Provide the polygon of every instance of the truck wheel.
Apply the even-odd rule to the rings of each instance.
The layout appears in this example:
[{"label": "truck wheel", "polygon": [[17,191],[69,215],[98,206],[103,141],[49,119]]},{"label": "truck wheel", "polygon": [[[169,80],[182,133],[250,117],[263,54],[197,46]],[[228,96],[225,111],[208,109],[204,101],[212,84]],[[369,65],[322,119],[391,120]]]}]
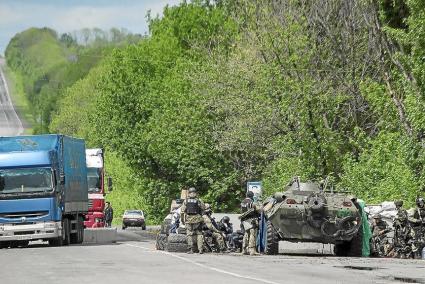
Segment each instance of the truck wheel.
[{"label": "truck wheel", "polygon": [[79,225],[80,223],[79,230],[80,228],[79,233],[78,244],[82,244],[84,240],[84,219],[81,215],[79,218]]},{"label": "truck wheel", "polygon": [[268,255],[277,255],[279,252],[279,237],[276,231],[270,221],[268,221],[267,224],[267,240],[266,244],[265,253]]},{"label": "truck wheel", "polygon": [[71,240],[70,233],[70,224],[69,219],[65,218],[63,221],[63,235],[64,233],[63,240],[63,245],[67,246],[68,245],[69,245]]}]

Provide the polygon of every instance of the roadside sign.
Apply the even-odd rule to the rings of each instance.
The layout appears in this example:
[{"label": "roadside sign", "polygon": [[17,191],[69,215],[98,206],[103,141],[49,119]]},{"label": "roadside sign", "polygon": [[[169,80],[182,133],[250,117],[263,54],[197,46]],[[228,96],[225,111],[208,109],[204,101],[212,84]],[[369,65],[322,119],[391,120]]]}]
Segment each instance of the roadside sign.
[{"label": "roadside sign", "polygon": [[259,199],[261,199],[262,193],[262,185],[261,181],[255,181],[251,182],[248,182],[247,185],[247,192],[250,191],[252,191],[254,193],[254,197],[258,200]]}]

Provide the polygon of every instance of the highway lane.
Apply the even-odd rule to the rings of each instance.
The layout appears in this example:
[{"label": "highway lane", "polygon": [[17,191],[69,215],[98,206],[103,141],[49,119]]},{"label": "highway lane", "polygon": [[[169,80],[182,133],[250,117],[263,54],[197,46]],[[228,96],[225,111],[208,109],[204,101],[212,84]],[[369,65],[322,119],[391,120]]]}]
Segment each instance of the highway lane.
[{"label": "highway lane", "polygon": [[0,58],[0,136],[13,136],[22,134],[24,130],[22,123],[19,117],[16,112],[10,97],[7,82],[4,75],[3,69],[5,62],[3,58]]},{"label": "highway lane", "polygon": [[171,283],[175,284],[192,283],[220,284],[263,283],[273,284],[280,283],[399,283],[425,283],[425,261],[417,260],[377,259],[300,256],[242,256],[238,254],[214,254],[192,255],[164,252],[155,250],[153,241],[143,237],[138,241],[122,241],[116,244],[108,245],[76,245],[65,247],[49,247],[42,245],[21,249],[6,249],[0,250],[1,283],[29,283],[33,284],[50,283],[82,283]]}]

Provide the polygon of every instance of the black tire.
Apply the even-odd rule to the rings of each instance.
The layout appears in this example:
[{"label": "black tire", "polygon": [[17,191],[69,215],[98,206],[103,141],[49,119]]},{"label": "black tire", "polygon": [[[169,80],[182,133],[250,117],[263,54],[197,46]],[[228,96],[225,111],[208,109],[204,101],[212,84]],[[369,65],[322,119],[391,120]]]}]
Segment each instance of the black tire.
[{"label": "black tire", "polygon": [[[76,232],[74,233],[70,233],[70,244],[77,244],[79,231],[78,225],[79,227],[78,221],[78,219],[75,223],[75,228]],[[72,229],[72,225],[71,221],[69,221],[70,229]]]},{"label": "black tire", "polygon": [[334,244],[334,253],[336,256],[345,257],[362,257],[363,235],[361,227],[358,232],[353,238],[351,241],[338,244]]},{"label": "black tire", "polygon": [[2,241],[4,242],[0,242],[0,249],[5,249],[9,247],[10,246],[10,242],[8,241]]},{"label": "black tire", "polygon": [[84,240],[84,220],[82,216],[81,215],[78,219],[78,223],[77,238],[77,244],[82,244]]},{"label": "black tire", "polygon": [[63,245],[63,238],[61,237],[54,239],[49,239],[48,242],[50,246],[58,247]]},{"label": "black tire", "polygon": [[168,236],[169,232],[169,231],[171,227],[171,219],[165,219],[161,225],[161,229],[160,233],[163,234],[167,234]]},{"label": "black tire", "polygon": [[165,234],[158,234],[156,240],[156,249],[159,250],[165,250],[167,245],[167,235]]},{"label": "black tire", "polygon": [[64,232],[63,241],[63,245],[67,246],[68,245],[70,244],[71,238],[70,230],[71,228],[70,220],[66,218],[63,221],[63,234]]},{"label": "black tire", "polygon": [[348,249],[348,253],[347,255],[351,257],[360,257],[362,256],[363,238],[363,233],[362,228],[361,226],[358,232],[349,243]]},{"label": "black tire", "polygon": [[179,252],[186,253],[188,250],[188,246],[187,244],[179,243],[168,243],[167,246],[167,251],[170,252]]},{"label": "black tire", "polygon": [[265,252],[267,255],[277,255],[279,252],[279,236],[273,226],[269,220],[267,223],[267,241],[266,245]]},{"label": "black tire", "polygon": [[187,237],[186,235],[178,234],[170,234],[169,236],[168,234],[167,242],[170,243],[182,243],[187,244]]},{"label": "black tire", "polygon": [[186,235],[178,234],[170,234],[167,238],[167,243],[166,250],[170,252],[187,252],[188,250],[187,238]]}]

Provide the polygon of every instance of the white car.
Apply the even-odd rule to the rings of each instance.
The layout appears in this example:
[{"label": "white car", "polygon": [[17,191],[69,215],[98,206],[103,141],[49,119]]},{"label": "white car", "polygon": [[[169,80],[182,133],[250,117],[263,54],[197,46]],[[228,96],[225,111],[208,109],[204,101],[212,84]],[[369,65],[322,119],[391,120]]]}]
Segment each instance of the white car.
[{"label": "white car", "polygon": [[143,231],[144,230],[146,229],[146,225],[145,221],[144,212],[141,210],[126,210],[123,215],[122,224],[122,229],[124,230],[128,227],[132,226],[137,227],[141,227]]}]

